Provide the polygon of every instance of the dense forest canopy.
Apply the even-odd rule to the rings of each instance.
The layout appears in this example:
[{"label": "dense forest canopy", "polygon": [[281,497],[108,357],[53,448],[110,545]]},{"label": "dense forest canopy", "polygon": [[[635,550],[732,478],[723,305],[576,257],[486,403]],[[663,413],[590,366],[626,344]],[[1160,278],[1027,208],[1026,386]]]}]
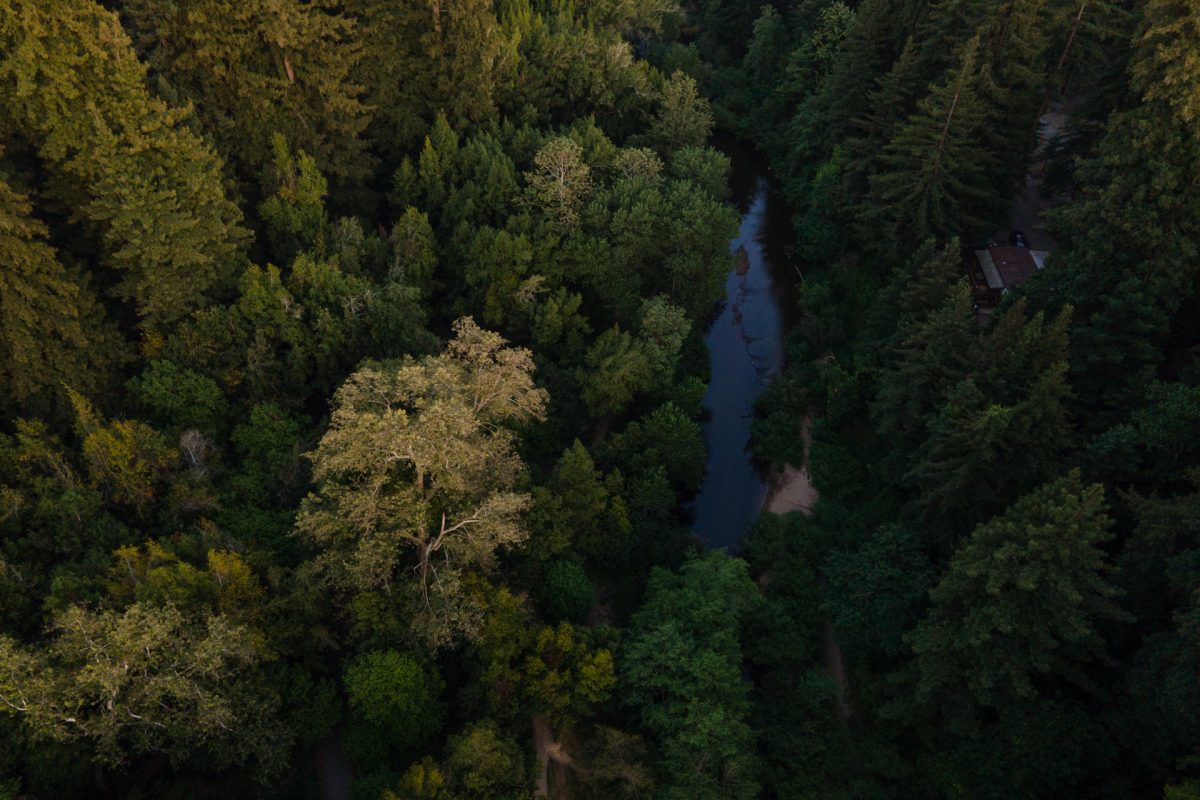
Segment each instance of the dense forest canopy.
[{"label": "dense forest canopy", "polygon": [[[1184,0],[0,0],[0,553],[0,798],[353,798],[359,800],[1144,797],[1200,798],[1200,8]],[[761,151],[791,211],[798,310],[783,371],[758,402],[752,448],[764,465],[806,465],[820,498],[810,513],[762,514],[736,553],[709,550],[690,534],[690,504],[704,477],[703,402],[710,371],[703,335],[735,264],[729,157],[712,143],[737,137]],[[970,280],[972,251],[1007,229],[1014,200],[1032,191],[1044,213],[1030,221],[1053,243],[1042,269],[986,310]]]}]

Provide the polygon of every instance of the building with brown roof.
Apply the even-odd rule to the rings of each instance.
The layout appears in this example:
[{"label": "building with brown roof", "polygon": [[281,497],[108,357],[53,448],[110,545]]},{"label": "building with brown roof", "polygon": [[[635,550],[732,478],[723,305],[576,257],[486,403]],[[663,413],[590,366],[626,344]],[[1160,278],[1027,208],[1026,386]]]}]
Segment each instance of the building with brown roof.
[{"label": "building with brown roof", "polygon": [[1025,282],[1038,270],[1042,269],[1048,252],[1044,251],[1036,251],[1023,247],[1000,245],[991,245],[985,249],[974,251],[979,270],[983,281],[977,288],[982,294],[981,299],[987,298],[994,305],[1006,291]]}]

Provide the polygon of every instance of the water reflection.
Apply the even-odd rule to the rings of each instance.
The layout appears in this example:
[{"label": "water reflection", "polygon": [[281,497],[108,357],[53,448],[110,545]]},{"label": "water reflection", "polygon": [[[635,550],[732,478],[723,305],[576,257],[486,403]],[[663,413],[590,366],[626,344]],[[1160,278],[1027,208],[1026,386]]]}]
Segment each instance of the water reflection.
[{"label": "water reflection", "polygon": [[710,354],[711,378],[704,402],[706,417],[701,429],[708,452],[707,475],[693,506],[694,517],[693,532],[713,547],[735,547],[762,507],[768,489],[761,467],[752,461],[748,449],[754,401],[783,364],[784,338],[794,305],[791,289],[795,278],[781,252],[790,230],[783,201],[772,189],[758,155],[744,148],[729,146],[732,163],[731,188],[743,215],[738,237],[729,244],[737,265],[726,281],[726,298],[705,339]]}]

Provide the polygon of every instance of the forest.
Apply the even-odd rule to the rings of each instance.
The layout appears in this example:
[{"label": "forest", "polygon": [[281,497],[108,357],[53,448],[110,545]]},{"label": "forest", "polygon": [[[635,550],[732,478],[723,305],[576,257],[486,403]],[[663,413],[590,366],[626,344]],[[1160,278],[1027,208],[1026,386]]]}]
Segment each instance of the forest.
[{"label": "forest", "polygon": [[[0,800],[291,798],[318,800],[996,800],[1050,798],[1200,800],[1200,4],[1175,0],[0,0]],[[783,366],[756,401],[748,457],[773,485],[800,464],[817,500],[810,509],[758,514],[736,547],[716,547],[693,531],[709,453],[710,330],[742,265],[730,141],[758,152],[786,209],[788,326]],[[1053,244],[1026,281],[984,298],[972,267],[1023,196],[1036,206],[1023,231]]]}]

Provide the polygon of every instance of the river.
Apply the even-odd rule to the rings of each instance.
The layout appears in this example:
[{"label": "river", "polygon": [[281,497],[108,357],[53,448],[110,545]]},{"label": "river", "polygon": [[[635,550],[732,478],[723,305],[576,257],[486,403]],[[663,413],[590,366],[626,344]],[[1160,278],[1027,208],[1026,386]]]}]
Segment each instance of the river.
[{"label": "river", "polygon": [[712,547],[735,548],[762,508],[768,492],[767,466],[753,461],[748,449],[754,402],[783,365],[786,333],[795,315],[794,286],[798,276],[782,250],[791,237],[790,218],[783,199],[771,185],[763,158],[751,148],[727,139],[715,143],[731,157],[731,191],[742,217],[738,236],[730,244],[731,253],[745,252],[727,278],[725,299],[705,336],[711,362],[711,378],[704,400],[703,438],[708,452],[706,477],[693,505],[693,533]]}]

